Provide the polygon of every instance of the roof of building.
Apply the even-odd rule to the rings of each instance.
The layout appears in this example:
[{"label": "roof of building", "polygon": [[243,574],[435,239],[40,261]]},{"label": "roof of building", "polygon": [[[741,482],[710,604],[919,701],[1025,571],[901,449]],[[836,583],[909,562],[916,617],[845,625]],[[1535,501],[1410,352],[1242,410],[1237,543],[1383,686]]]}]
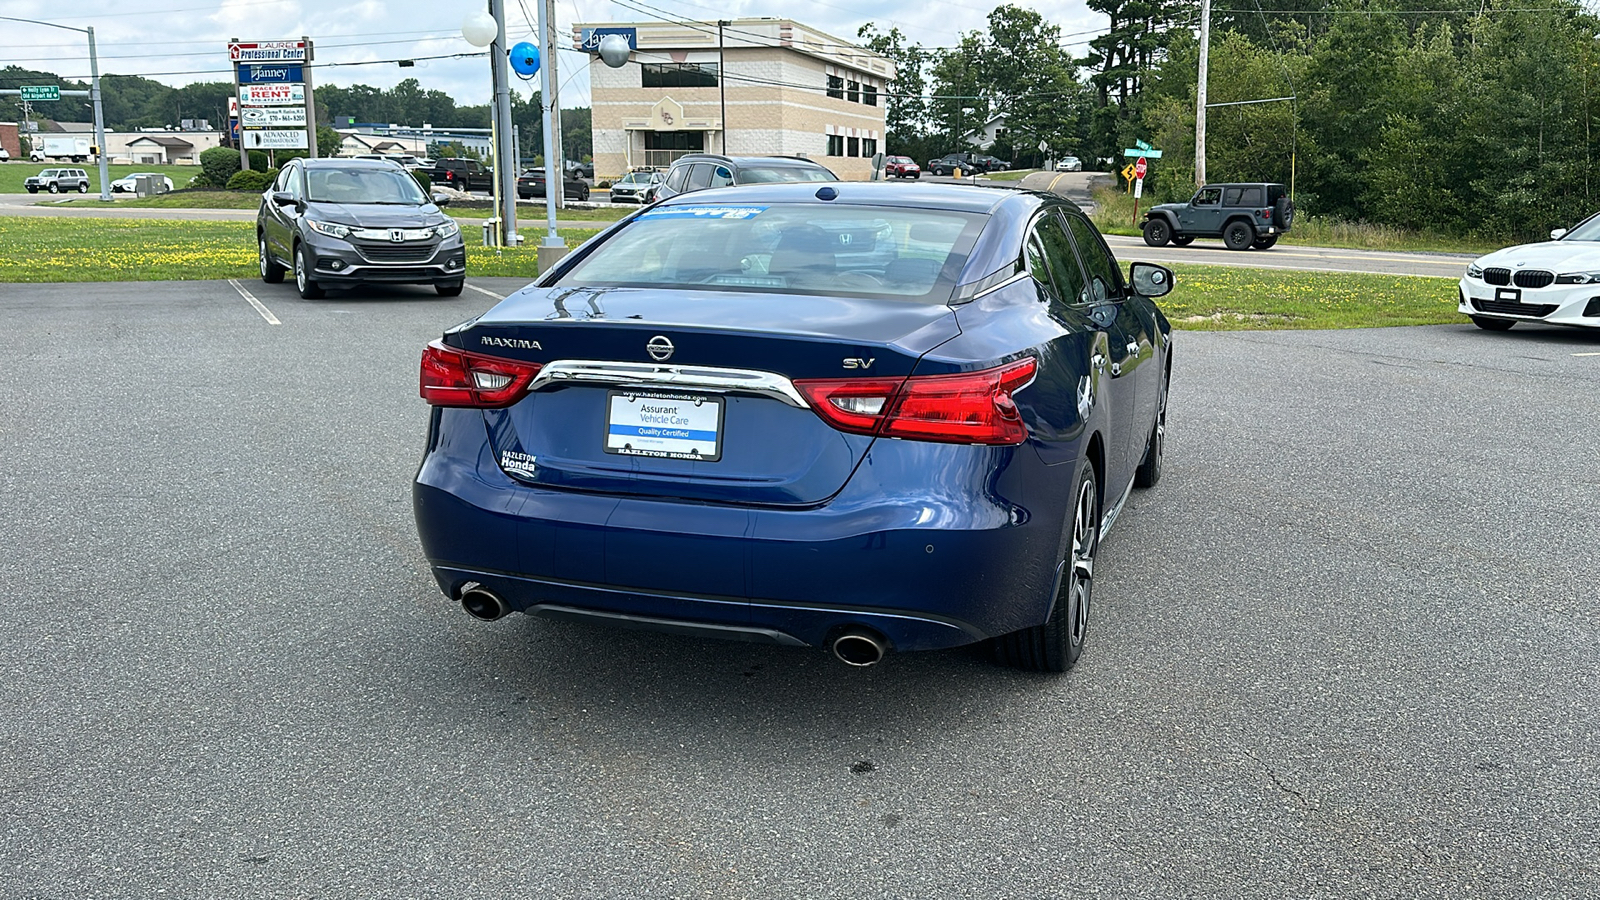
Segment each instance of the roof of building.
[{"label": "roof of building", "polygon": [[139,143],[150,142],[172,149],[180,149],[193,148],[194,145],[190,142],[179,138],[155,136],[144,136],[129,142],[129,146]]}]

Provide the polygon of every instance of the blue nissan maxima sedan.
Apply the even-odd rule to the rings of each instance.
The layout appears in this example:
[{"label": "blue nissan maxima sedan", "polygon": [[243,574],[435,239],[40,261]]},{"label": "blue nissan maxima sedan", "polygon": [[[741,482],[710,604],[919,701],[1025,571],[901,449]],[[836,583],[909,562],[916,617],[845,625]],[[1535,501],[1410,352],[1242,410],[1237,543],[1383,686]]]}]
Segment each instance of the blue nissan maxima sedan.
[{"label": "blue nissan maxima sedan", "polygon": [[484,621],[517,612],[550,618],[828,650],[850,665],[873,665],[886,654],[988,642],[1000,662],[1032,670],[1066,671],[1078,660],[1086,638],[1097,551],[1134,486],[1151,486],[1161,477],[1172,328],[1153,300],[1173,287],[1169,269],[1135,262],[1126,274],[1079,208],[1054,195],[979,186],[842,183],[762,185],[694,192],[639,212],[585,243],[534,283],[426,346],[419,391],[432,408],[425,454],[414,483],[414,510],[423,547],[442,592]]}]

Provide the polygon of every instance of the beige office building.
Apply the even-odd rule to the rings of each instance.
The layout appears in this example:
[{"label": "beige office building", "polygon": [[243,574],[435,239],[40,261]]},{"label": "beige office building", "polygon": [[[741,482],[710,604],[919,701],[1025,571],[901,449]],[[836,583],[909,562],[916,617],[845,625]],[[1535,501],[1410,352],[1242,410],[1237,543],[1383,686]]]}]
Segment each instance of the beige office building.
[{"label": "beige office building", "polygon": [[[691,152],[804,156],[825,165],[846,181],[870,178],[872,155],[883,150],[886,86],[896,73],[892,62],[868,50],[787,19],[745,18],[718,23],[591,23],[574,26],[575,46],[590,50],[594,158],[596,178],[613,179],[638,166],[666,167],[679,157]],[[634,49],[627,64],[613,70],[592,53],[605,34],[622,34]]]}]

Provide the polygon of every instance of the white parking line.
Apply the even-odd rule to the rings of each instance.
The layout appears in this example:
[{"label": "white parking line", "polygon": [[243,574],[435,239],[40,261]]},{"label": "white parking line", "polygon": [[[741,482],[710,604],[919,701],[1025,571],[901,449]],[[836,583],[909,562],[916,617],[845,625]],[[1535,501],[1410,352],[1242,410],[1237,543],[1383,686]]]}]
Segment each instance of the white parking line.
[{"label": "white parking line", "polygon": [[467,288],[499,300],[505,300],[504,296],[466,282],[465,287]]},{"label": "white parking line", "polygon": [[1575,357],[1600,357],[1600,352],[1582,352],[1570,354]]},{"label": "white parking line", "polygon": [[271,325],[282,325],[281,321],[263,304],[241,285],[237,280],[229,279],[228,283],[245,299],[249,302],[262,317]]}]

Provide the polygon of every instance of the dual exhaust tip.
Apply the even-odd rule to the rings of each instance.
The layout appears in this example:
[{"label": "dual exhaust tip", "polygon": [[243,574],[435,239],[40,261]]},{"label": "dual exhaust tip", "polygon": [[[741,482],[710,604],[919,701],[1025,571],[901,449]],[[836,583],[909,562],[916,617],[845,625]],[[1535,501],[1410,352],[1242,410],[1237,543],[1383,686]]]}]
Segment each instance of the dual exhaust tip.
[{"label": "dual exhaust tip", "polygon": [[[834,656],[845,664],[856,667],[870,667],[881,661],[888,649],[885,640],[875,632],[864,628],[848,628],[831,640],[830,649]],[[468,582],[461,587],[460,602],[466,613],[481,621],[494,621],[504,617],[510,612],[510,608],[501,597],[476,582]]]}]

